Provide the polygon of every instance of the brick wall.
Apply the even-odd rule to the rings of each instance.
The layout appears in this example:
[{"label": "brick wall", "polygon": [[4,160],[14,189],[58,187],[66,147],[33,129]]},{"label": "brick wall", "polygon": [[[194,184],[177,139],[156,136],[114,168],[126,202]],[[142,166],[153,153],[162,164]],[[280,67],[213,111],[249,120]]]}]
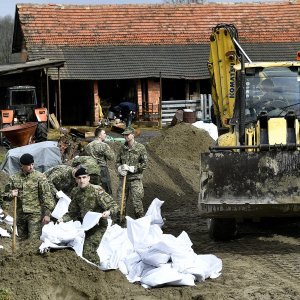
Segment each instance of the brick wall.
[{"label": "brick wall", "polygon": [[157,113],[159,112],[160,94],[160,82],[149,79],[148,82],[148,93],[149,111],[152,111],[153,109],[153,113]]}]

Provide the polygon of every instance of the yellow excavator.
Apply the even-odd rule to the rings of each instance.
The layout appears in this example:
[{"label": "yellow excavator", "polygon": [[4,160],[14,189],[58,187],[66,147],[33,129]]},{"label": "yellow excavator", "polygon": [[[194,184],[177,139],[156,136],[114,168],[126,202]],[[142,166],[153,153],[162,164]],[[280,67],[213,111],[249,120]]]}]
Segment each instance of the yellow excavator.
[{"label": "yellow excavator", "polygon": [[300,217],[300,153],[300,131],[299,127],[300,111],[300,55],[299,51],[295,61],[273,62],[252,62],[239,43],[238,32],[234,24],[220,24],[213,28],[210,38],[210,55],[208,64],[211,80],[214,119],[217,126],[219,135],[216,146],[211,147],[210,152],[201,154],[200,165],[200,191],[198,201],[198,206],[201,217],[209,219],[208,226],[210,237],[216,240],[227,240],[235,237],[237,233],[237,221],[247,219],[258,219],[266,217]]}]

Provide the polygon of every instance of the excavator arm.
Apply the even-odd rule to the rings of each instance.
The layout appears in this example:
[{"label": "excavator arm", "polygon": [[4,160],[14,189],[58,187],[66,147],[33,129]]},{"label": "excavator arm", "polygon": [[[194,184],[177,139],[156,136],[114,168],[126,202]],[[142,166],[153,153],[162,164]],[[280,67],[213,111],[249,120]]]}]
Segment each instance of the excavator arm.
[{"label": "excavator arm", "polygon": [[210,55],[208,63],[208,68],[210,73],[212,92],[212,96],[214,108],[214,113],[218,121],[217,125],[219,129],[223,128],[229,130],[231,126],[230,121],[233,117],[237,94],[237,84],[236,73],[234,66],[240,63],[241,59],[239,54],[239,50],[233,41],[238,39],[238,34],[236,28],[232,25],[220,24],[212,29],[212,32],[210,38]]}]

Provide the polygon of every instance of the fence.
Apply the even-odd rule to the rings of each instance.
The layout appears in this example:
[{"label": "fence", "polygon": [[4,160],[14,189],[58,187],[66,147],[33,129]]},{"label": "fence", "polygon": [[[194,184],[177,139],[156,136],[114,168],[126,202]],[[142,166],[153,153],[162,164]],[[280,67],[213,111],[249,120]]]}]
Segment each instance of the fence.
[{"label": "fence", "polygon": [[175,114],[178,109],[191,109],[196,112],[197,120],[211,120],[211,112],[212,102],[211,95],[209,94],[201,94],[200,99],[192,100],[172,100],[162,101],[162,126],[165,126],[169,124],[172,120]]}]

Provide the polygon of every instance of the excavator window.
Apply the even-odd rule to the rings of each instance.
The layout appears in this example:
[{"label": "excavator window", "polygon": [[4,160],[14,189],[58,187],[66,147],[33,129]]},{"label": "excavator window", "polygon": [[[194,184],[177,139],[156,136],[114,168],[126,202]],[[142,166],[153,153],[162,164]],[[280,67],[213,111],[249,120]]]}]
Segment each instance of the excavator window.
[{"label": "excavator window", "polygon": [[264,68],[253,68],[246,71],[246,110],[245,114],[247,119],[254,121],[261,112],[267,112],[269,116],[275,117],[284,116],[290,111],[294,111],[297,116],[300,116],[300,84],[298,72],[298,68],[294,67],[268,67]]}]

